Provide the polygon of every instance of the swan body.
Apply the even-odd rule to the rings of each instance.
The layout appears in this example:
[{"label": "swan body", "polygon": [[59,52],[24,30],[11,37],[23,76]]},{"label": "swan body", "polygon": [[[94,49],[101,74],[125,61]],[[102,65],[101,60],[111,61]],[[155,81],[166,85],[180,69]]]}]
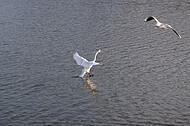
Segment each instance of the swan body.
[{"label": "swan body", "polygon": [[104,51],[98,50],[95,55],[94,58],[94,60],[93,61],[89,61],[84,58],[80,56],[79,55],[77,52],[73,54],[73,57],[77,64],[83,66],[84,67],[80,75],[79,76],[79,77],[83,77],[86,73],[90,73],[90,69],[91,69],[93,65],[99,65],[99,63],[95,62],[96,60],[97,54]]},{"label": "swan body", "polygon": [[164,24],[159,21],[158,22],[158,18],[157,20],[154,16],[150,16],[150,17],[145,18],[145,22],[147,22],[151,20],[155,20],[157,23],[156,22],[156,27],[166,29],[171,28],[177,35],[177,37],[178,35],[180,39],[181,37],[181,35],[171,26],[167,24]]}]

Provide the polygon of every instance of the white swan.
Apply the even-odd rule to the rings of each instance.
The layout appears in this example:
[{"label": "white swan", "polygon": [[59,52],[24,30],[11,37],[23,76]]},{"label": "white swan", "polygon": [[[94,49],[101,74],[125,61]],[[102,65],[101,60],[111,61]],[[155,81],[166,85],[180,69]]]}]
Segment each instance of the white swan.
[{"label": "white swan", "polygon": [[179,36],[180,39],[181,37],[182,36],[178,33],[177,32],[174,28],[167,24],[164,24],[158,21],[154,16],[150,16],[150,17],[145,18],[145,22],[147,22],[154,19],[157,23],[156,22],[156,27],[161,28],[167,29],[170,28]]},{"label": "white swan", "polygon": [[94,65],[99,65],[99,63],[95,62],[96,60],[97,54],[100,52],[104,52],[100,50],[98,50],[95,55],[94,58],[94,60],[93,61],[89,61],[84,58],[80,56],[79,56],[77,52],[73,54],[73,58],[74,58],[78,65],[80,65],[84,67],[82,71],[80,76],[78,77],[83,77],[87,72],[89,75],[91,67]]}]

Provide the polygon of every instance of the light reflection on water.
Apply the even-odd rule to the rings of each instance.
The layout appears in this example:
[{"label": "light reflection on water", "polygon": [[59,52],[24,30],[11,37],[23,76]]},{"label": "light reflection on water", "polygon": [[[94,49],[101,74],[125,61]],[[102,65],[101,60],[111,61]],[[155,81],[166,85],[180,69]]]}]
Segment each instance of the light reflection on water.
[{"label": "light reflection on water", "polygon": [[98,90],[96,90],[96,85],[89,79],[91,78],[82,78],[84,82],[84,84],[86,91],[92,93],[93,94],[97,94],[98,92]]}]

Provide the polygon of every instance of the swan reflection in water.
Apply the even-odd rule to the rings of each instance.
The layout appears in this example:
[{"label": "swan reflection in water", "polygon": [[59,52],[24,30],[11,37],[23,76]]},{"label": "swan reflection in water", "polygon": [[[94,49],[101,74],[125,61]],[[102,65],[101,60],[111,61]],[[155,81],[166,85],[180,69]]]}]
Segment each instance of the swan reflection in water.
[{"label": "swan reflection in water", "polygon": [[92,93],[93,94],[97,94],[98,92],[98,90],[96,90],[96,85],[89,79],[91,78],[86,78],[82,77],[82,79],[83,79],[86,91]]}]

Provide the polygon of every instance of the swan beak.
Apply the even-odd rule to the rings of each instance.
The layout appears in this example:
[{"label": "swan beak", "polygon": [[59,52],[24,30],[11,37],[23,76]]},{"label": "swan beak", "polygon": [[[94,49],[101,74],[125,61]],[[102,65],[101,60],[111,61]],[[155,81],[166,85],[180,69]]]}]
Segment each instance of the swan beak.
[{"label": "swan beak", "polygon": [[103,52],[101,49],[100,52]]}]

